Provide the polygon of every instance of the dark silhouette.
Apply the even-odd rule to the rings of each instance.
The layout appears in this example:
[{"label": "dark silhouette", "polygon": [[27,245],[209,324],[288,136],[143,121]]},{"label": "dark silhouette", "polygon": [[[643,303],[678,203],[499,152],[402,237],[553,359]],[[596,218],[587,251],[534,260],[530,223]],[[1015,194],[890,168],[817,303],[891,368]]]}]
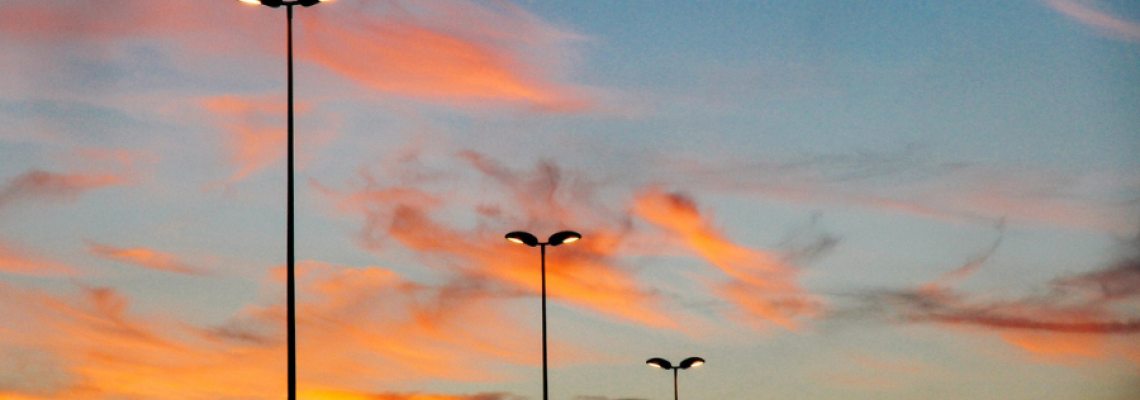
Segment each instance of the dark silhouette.
[{"label": "dark silhouette", "polygon": [[542,352],[543,356],[543,399],[548,400],[547,346],[546,309],[545,249],[547,245],[556,246],[566,243],[571,243],[580,240],[581,236],[579,233],[571,231],[562,231],[551,235],[546,243],[541,243],[534,235],[527,232],[519,231],[516,231],[506,234],[506,239],[512,242],[526,245],[532,247],[539,246],[541,250],[542,302],[542,336],[543,348]]},{"label": "dark silhouette", "polygon": [[309,7],[328,0],[238,0],[250,4],[259,4],[275,8],[285,5],[287,12],[287,94],[288,99],[287,124],[287,253],[287,325],[288,359],[288,400],[296,400],[297,387],[296,370],[296,331],[295,298],[294,191],[294,106],[293,73],[293,48],[292,31],[293,7],[297,5]]},{"label": "dark silhouette", "polygon": [[689,357],[682,361],[679,365],[675,367],[668,361],[662,358],[652,358],[646,361],[646,364],[650,366],[667,370],[673,369],[674,373],[674,388],[675,400],[678,400],[678,389],[677,380],[678,370],[686,369],[699,366],[705,364],[705,359],[698,357]]}]

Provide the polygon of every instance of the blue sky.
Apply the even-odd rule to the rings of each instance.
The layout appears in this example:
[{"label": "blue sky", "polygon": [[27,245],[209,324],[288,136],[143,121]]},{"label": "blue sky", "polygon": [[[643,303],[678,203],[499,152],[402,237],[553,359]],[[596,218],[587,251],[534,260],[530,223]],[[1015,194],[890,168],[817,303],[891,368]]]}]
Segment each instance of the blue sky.
[{"label": "blue sky", "polygon": [[[1140,395],[1140,112],[1140,9],[1127,0],[1025,0],[994,2],[723,1],[719,2],[395,1],[341,0],[296,10],[300,397],[315,400],[497,400],[541,398],[538,252],[503,240],[509,231],[580,231],[584,240],[549,251],[551,398],[562,400],[658,399],[670,396],[669,374],[644,366],[646,358],[702,356],[708,364],[681,372],[681,397],[805,399],[1130,399]],[[11,322],[0,328],[0,395],[7,399],[269,399],[284,393],[285,12],[231,1],[10,0],[0,10],[0,319]]]}]

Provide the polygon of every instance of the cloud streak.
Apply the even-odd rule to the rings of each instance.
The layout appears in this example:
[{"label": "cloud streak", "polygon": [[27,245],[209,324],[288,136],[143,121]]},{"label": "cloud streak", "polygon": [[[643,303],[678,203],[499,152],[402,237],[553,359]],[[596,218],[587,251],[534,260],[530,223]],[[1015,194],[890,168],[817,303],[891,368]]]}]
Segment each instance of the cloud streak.
[{"label": "cloud streak", "polygon": [[12,179],[0,190],[0,208],[22,203],[57,202],[74,202],[83,194],[90,191],[106,187],[127,185],[129,181],[122,176],[106,173],[59,173],[40,170],[31,170]]},{"label": "cloud streak", "polygon": [[[882,291],[864,294],[863,299],[870,308],[908,322],[930,322],[977,328],[996,332],[1012,344],[1035,353],[1093,357],[1122,356],[1140,363],[1140,349],[1132,342],[1114,340],[1115,336],[1129,337],[1140,333],[1140,316],[1135,312],[1140,304],[1140,236],[1130,244],[1129,254],[1116,263],[1106,268],[1071,277],[1057,279],[1050,283],[1046,293],[1010,300],[994,300],[960,291],[936,282],[915,289],[895,291]],[[956,271],[954,276],[975,271],[974,264],[984,262],[984,257]],[[1106,346],[1116,346],[1117,352],[1101,351]]]},{"label": "cloud streak", "polygon": [[729,282],[717,285],[714,291],[749,315],[769,321],[787,329],[797,328],[796,317],[815,316],[823,304],[821,300],[810,294],[796,282],[796,271],[774,253],[757,251],[734,244],[713,228],[713,222],[698,211],[695,203],[687,197],[674,193],[665,193],[658,189],[650,189],[638,195],[634,205],[634,214],[680,237],[682,245],[717,267],[731,278]]},{"label": "cloud streak", "polygon": [[[590,108],[591,100],[571,84],[557,83],[561,61],[567,55],[547,48],[567,48],[566,44],[576,36],[554,28],[533,15],[512,6],[463,1],[395,2],[349,2],[307,9],[297,17],[301,34],[316,38],[297,48],[297,58],[320,66],[354,83],[384,93],[466,107],[481,107],[490,103],[519,105],[529,109],[551,112],[579,112]],[[30,45],[56,46],[76,42],[94,42],[106,46],[146,37],[175,43],[188,64],[230,55],[279,57],[284,51],[276,13],[234,1],[223,7],[200,7],[192,1],[82,0],[69,2],[66,7],[35,1],[15,1],[0,10],[0,19],[11,22],[0,28],[0,33]],[[65,51],[45,52],[42,68],[57,68]],[[116,57],[115,52],[104,52],[96,57]]]},{"label": "cloud streak", "polygon": [[[45,399],[68,398],[108,399],[129,397],[196,400],[217,399],[273,399],[284,393],[284,381],[279,379],[284,352],[284,308],[282,304],[250,305],[219,326],[199,327],[169,316],[148,316],[132,311],[132,299],[115,288],[77,286],[72,294],[57,295],[0,282],[0,319],[22,322],[0,326],[0,354],[38,363],[42,369],[18,368],[19,364],[0,361],[0,393],[7,398]],[[386,399],[491,400],[516,398],[504,393],[449,395],[426,393],[387,393],[370,390],[380,383],[438,379],[479,382],[504,380],[497,368],[512,365],[538,365],[536,334],[507,314],[499,299],[477,290],[457,286],[431,287],[411,282],[388,270],[376,267],[350,268],[305,260],[298,265],[298,306],[300,379],[309,399]],[[572,362],[588,352],[568,343],[556,343],[562,362]],[[279,287],[284,276],[283,268],[276,268],[266,284]]]},{"label": "cloud streak", "polygon": [[183,261],[176,255],[147,248],[141,247],[125,248],[109,246],[89,241],[87,244],[89,253],[98,257],[118,261],[145,268],[162,271],[193,275],[203,275],[204,271]]},{"label": "cloud streak", "polygon": [[1104,6],[1095,0],[1047,0],[1046,4],[1051,8],[1083,24],[1094,28],[1110,37],[1133,42],[1140,42],[1140,22],[1128,20],[1109,12],[1096,9]]},{"label": "cloud streak", "polygon": [[74,269],[62,263],[39,256],[0,240],[0,271],[22,275],[41,276],[52,276],[71,275],[76,272]]},{"label": "cloud streak", "polygon": [[[475,282],[491,293],[513,296],[523,292],[532,297],[540,292],[540,279],[534,268],[537,255],[535,250],[501,240],[503,233],[526,227],[577,227],[590,239],[550,252],[547,260],[558,267],[549,269],[547,276],[551,296],[614,318],[656,327],[677,327],[677,323],[662,308],[661,299],[641,285],[636,277],[616,263],[622,237],[630,232],[622,225],[599,224],[600,216],[586,204],[593,200],[580,198],[568,203],[550,196],[560,190],[561,172],[555,167],[541,164],[535,171],[513,172],[475,153],[461,153],[456,156],[462,162],[473,163],[477,172],[501,185],[507,195],[501,204],[483,204],[476,206],[486,219],[486,225],[471,230],[444,224],[447,209],[442,208],[442,196],[431,192],[428,184],[409,183],[388,187],[368,173],[348,191],[336,191],[320,185],[316,186],[332,198],[341,212],[362,218],[361,242],[366,249],[380,249],[390,240],[423,256],[427,264],[446,274],[454,282]],[[504,210],[522,210],[522,215],[510,215]]]},{"label": "cloud streak", "polygon": [[839,154],[784,161],[757,161],[707,160],[670,156],[648,161],[645,170],[658,172],[655,179],[691,190],[749,194],[771,200],[822,206],[834,205],[853,206],[938,220],[986,224],[1000,219],[1013,226],[1051,226],[1105,230],[1118,234],[1128,234],[1139,222],[1136,205],[1129,196],[1140,184],[1135,176],[1090,174],[1085,176],[1057,174],[1039,170],[1013,170],[958,163],[931,163],[920,158],[921,154],[873,154]]},{"label": "cloud streak", "polygon": [[[707,262],[728,277],[721,282],[710,282],[710,293],[729,304],[732,316],[760,327],[769,322],[788,329],[798,329],[797,318],[809,319],[819,313],[824,302],[799,285],[792,259],[781,253],[754,250],[730,241],[714,228],[716,221],[698,211],[694,199],[649,186],[640,191],[619,193],[610,199],[599,195],[606,192],[596,180],[543,161],[528,171],[510,168],[487,156],[473,151],[458,151],[449,158],[468,168],[458,167],[452,172],[424,170],[421,152],[403,156],[397,165],[384,165],[391,184],[366,171],[348,190],[337,191],[316,183],[317,189],[326,193],[342,213],[359,218],[363,224],[359,239],[365,249],[378,250],[394,243],[411,250],[456,281],[479,282],[494,293],[537,295],[540,283],[533,270],[534,250],[500,240],[503,233],[520,229],[542,232],[573,228],[583,233],[586,239],[551,252],[548,277],[551,296],[580,306],[592,313],[652,327],[680,329],[682,314],[663,312],[665,298],[644,287],[643,279],[621,265],[623,256],[679,256],[678,248]],[[456,202],[475,211],[481,218],[474,229],[451,226],[445,222]],[[495,189],[484,189],[496,195],[470,198],[456,190],[438,191],[459,180],[488,182]],[[800,250],[804,257],[826,250],[827,246]]]},{"label": "cloud streak", "polygon": [[468,2],[442,2],[430,1],[420,4],[403,4],[396,6],[376,3],[342,4],[335,10],[323,10],[306,20],[306,26],[325,39],[311,43],[313,61],[335,72],[380,91],[417,98],[472,106],[489,101],[528,104],[537,109],[562,112],[579,111],[589,106],[589,101],[570,87],[549,82],[537,65],[529,63],[516,51],[554,45],[568,39],[569,35],[541,25],[536,18],[516,8],[491,8]]}]

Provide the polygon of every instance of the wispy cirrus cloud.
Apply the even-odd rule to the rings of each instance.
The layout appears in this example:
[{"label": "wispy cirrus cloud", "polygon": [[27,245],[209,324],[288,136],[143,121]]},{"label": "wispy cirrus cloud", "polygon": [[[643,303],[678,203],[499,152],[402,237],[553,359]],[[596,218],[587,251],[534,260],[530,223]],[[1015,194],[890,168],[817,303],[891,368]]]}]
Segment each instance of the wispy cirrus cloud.
[{"label": "wispy cirrus cloud", "polygon": [[[220,139],[223,145],[226,161],[234,170],[227,179],[206,185],[206,189],[230,185],[249,178],[284,161],[287,155],[286,104],[280,96],[253,95],[249,96],[221,95],[199,100],[200,106],[212,116],[223,129]],[[297,150],[295,162],[302,167],[312,159],[314,152],[336,136],[332,130],[322,128],[308,131],[295,139]],[[311,119],[324,117],[313,111],[313,107],[306,103],[295,104],[295,112]]]},{"label": "wispy cirrus cloud", "polygon": [[[0,354],[36,362],[41,368],[20,368],[18,363],[0,362],[0,393],[9,398],[45,400],[63,398],[110,399],[129,397],[200,400],[225,398],[278,399],[285,389],[280,367],[285,349],[283,329],[285,310],[282,304],[250,305],[219,326],[201,327],[174,318],[176,314],[142,315],[132,309],[133,298],[112,288],[77,286],[73,292],[60,295],[0,283],[0,318],[21,323],[0,326]],[[509,393],[490,393],[470,395],[378,392],[373,389],[384,382],[442,379],[476,382],[498,381],[506,378],[496,370],[505,365],[537,365],[535,331],[511,317],[493,295],[457,286],[431,287],[408,281],[391,271],[376,267],[353,268],[303,260],[298,266],[298,328],[301,332],[299,348],[301,386],[307,388],[304,399],[408,399],[479,400],[514,399]],[[567,343],[558,343],[561,360],[575,360],[588,351]],[[279,288],[284,272],[278,267],[265,283]]]},{"label": "wispy cirrus cloud", "polygon": [[548,76],[553,72],[544,69],[524,53],[555,46],[572,39],[573,35],[546,25],[537,18],[517,8],[501,5],[497,7],[469,2],[445,2],[429,1],[416,4],[356,3],[339,5],[337,9],[322,10],[305,23],[316,34],[329,38],[311,44],[313,61],[342,75],[381,91],[423,99],[475,106],[488,101],[527,104],[538,110],[566,112],[583,110],[591,104],[581,91],[568,85],[554,83]]},{"label": "wispy cirrus cloud", "polygon": [[[643,278],[622,266],[621,258],[636,256],[697,256],[729,277],[725,282],[710,283],[709,293],[731,305],[730,315],[759,327],[770,322],[792,330],[798,326],[796,319],[815,316],[824,302],[799,285],[790,255],[775,251],[758,251],[733,242],[715,229],[716,221],[698,211],[694,199],[662,191],[650,185],[637,192],[607,192],[597,180],[543,161],[531,169],[514,169],[475,151],[459,151],[449,158],[460,165],[454,170],[422,170],[421,155],[403,156],[400,166],[385,165],[392,183],[386,183],[368,171],[347,191],[337,191],[318,184],[317,188],[332,197],[341,212],[361,218],[363,225],[359,238],[366,249],[379,249],[394,243],[416,252],[458,280],[484,282],[489,290],[537,294],[539,283],[532,270],[533,250],[499,240],[504,232],[527,227],[540,227],[551,232],[573,226],[588,238],[549,254],[560,267],[547,272],[552,296],[577,304],[590,312],[650,326],[679,328],[678,322],[687,318],[681,313],[668,313],[661,310],[665,297],[645,288]],[[481,216],[475,229],[450,226],[445,219],[454,206],[471,207]],[[461,180],[487,182],[494,190],[480,190],[495,195],[469,197],[446,183]]]},{"label": "wispy cirrus cloud", "polygon": [[63,263],[34,254],[27,250],[19,248],[12,244],[0,240],[0,272],[14,273],[14,274],[38,276],[49,276],[72,275],[77,271]]},{"label": "wispy cirrus cloud", "polygon": [[1131,21],[1106,9],[1104,4],[1095,0],[1044,0],[1049,7],[1081,23],[1096,29],[1107,36],[1133,42],[1140,41],[1140,21]]},{"label": "wispy cirrus cloud", "polygon": [[86,192],[105,187],[126,185],[128,182],[124,177],[109,173],[61,173],[39,170],[32,170],[11,179],[0,191],[0,208],[7,207],[14,204],[30,202],[73,202]]},{"label": "wispy cirrus cloud", "polygon": [[[567,44],[578,37],[518,8],[502,4],[465,1],[395,2],[347,2],[308,9],[297,17],[301,33],[316,38],[297,48],[297,59],[315,63],[357,85],[389,94],[466,107],[482,107],[490,103],[518,105],[528,109],[552,112],[578,112],[588,109],[592,102],[585,91],[560,79],[571,51]],[[192,1],[92,0],[73,1],[64,6],[36,1],[17,0],[0,11],[0,19],[13,22],[0,28],[0,32],[25,44],[51,46],[76,42],[96,42],[104,46],[144,38],[175,43],[176,57],[188,63],[239,54],[249,57],[280,57],[284,52],[280,35],[280,14],[235,1],[204,8]],[[55,71],[68,51],[42,52],[29,72]],[[99,57],[122,57],[110,51],[95,55]]]},{"label": "wispy cirrus cloud", "polygon": [[0,190],[0,209],[20,204],[35,203],[69,203],[77,201],[83,194],[108,187],[136,185],[140,180],[142,165],[154,160],[146,153],[115,149],[86,148],[77,150],[60,159],[74,172],[55,172],[38,169],[32,169],[9,180]]},{"label": "wispy cirrus cloud", "polygon": [[[433,185],[425,182],[389,186],[364,171],[361,180],[345,191],[339,191],[317,184],[317,188],[333,198],[341,212],[364,220],[359,238],[366,249],[379,249],[391,241],[421,254],[433,266],[456,282],[476,282],[489,292],[512,296],[524,293],[532,297],[540,292],[540,281],[534,270],[535,250],[507,242],[501,238],[506,232],[519,229],[575,227],[591,238],[550,253],[550,262],[560,266],[547,272],[550,295],[612,318],[658,327],[678,327],[677,321],[662,309],[663,299],[644,287],[634,274],[617,264],[621,244],[629,233],[626,225],[602,222],[605,209],[591,209],[594,199],[577,199],[565,202],[552,194],[561,191],[564,178],[558,168],[544,163],[532,171],[513,171],[475,153],[462,152],[455,155],[457,161],[475,166],[474,171],[504,188],[505,196],[475,206],[486,223],[474,229],[452,226],[445,222],[447,213],[441,195],[433,192]],[[466,179],[455,175],[435,177],[431,180]],[[461,194],[454,194],[451,199],[463,198]]]},{"label": "wispy cirrus cloud", "polygon": [[638,195],[633,208],[636,215],[678,236],[682,246],[689,249],[718,268],[731,278],[728,282],[716,284],[713,291],[743,311],[745,315],[766,320],[788,329],[794,329],[797,325],[796,317],[810,317],[817,314],[822,306],[822,300],[801,287],[796,280],[797,271],[775,253],[754,250],[731,242],[716,230],[711,219],[701,214],[693,200],[684,196],[651,188]]},{"label": "wispy cirrus cloud", "polygon": [[312,389],[300,391],[299,397],[308,400],[522,400],[526,398],[506,393],[483,393],[471,395],[454,395],[419,393],[381,393]]},{"label": "wispy cirrus cloud", "polygon": [[202,269],[186,263],[179,256],[169,253],[143,247],[136,247],[126,248],[109,246],[87,241],[88,252],[99,257],[118,261],[145,268],[163,271],[194,275],[200,275],[206,273]]},{"label": "wispy cirrus cloud", "polygon": [[[210,185],[210,187],[235,183],[272,166],[285,158],[287,137],[284,127],[284,114],[285,107],[276,96],[272,99],[265,97],[243,97],[227,95],[203,100],[203,107],[221,118],[225,133],[222,138],[227,154],[228,161],[236,170],[224,181]],[[305,112],[305,106],[300,106],[301,113]]]},{"label": "wispy cirrus cloud", "polygon": [[645,171],[657,171],[655,179],[692,190],[748,194],[771,200],[817,206],[842,205],[949,221],[988,224],[1001,219],[1011,226],[1050,226],[1103,230],[1118,234],[1128,234],[1140,221],[1134,193],[1140,186],[1140,176],[1124,174],[1095,174],[1079,175],[1055,173],[1045,169],[1015,169],[973,164],[926,161],[920,155],[906,153],[837,154],[782,161],[744,161],[696,159],[670,155],[646,162]]},{"label": "wispy cirrus cloud", "polygon": [[[944,278],[915,289],[866,293],[862,298],[873,309],[907,322],[929,322],[976,328],[995,332],[1010,343],[1033,353],[1048,356],[1121,357],[1140,363],[1140,349],[1131,338],[1140,333],[1140,315],[1135,312],[1140,304],[1140,235],[1130,246],[1129,253],[1118,262],[1106,268],[1070,277],[1059,278],[1049,283],[1048,291],[1030,296],[1003,300],[956,290]],[[985,261],[984,257],[973,261],[950,275],[956,277],[976,271],[976,265]]]}]

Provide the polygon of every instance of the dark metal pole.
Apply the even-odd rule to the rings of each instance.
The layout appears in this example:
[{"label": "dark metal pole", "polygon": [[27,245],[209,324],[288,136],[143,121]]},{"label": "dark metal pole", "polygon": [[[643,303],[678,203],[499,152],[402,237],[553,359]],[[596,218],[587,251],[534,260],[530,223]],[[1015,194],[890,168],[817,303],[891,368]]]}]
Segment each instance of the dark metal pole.
[{"label": "dark metal pole", "polygon": [[548,400],[548,386],[547,363],[547,334],[546,311],[546,289],[545,266],[545,252],[546,244],[543,244],[539,247],[541,248],[542,280],[542,329],[543,351],[543,399]]},{"label": "dark metal pole", "polygon": [[678,397],[678,386],[677,382],[678,370],[677,368],[674,368],[674,384],[675,400],[679,400]]},{"label": "dark metal pole", "polygon": [[287,13],[287,19],[288,99],[287,136],[288,146],[287,165],[288,170],[287,179],[287,313],[288,370],[288,400],[297,400],[296,353],[295,281],[294,204],[294,103],[293,80],[293,52],[292,33],[293,5],[286,5]]}]

